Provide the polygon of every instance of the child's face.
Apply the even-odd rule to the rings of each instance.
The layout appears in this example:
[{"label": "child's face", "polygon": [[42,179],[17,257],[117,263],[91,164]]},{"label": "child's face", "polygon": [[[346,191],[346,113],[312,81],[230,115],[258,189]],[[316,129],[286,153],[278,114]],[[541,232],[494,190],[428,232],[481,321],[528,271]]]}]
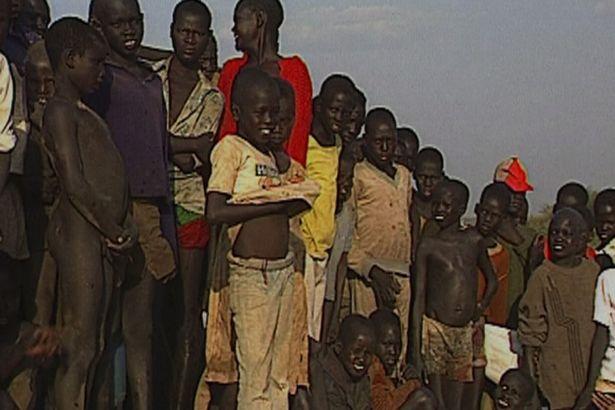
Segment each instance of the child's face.
[{"label": "child's face", "polygon": [[417,153],[418,153],[418,147],[407,138],[399,138],[395,155],[395,160],[397,163],[402,165],[412,172],[414,171]]},{"label": "child's face", "polygon": [[26,68],[26,86],[28,106],[31,110],[35,103],[43,105],[53,96],[55,89],[55,83],[52,69],[49,62],[43,59],[39,59],[34,61],[30,60]]},{"label": "child's face", "polygon": [[134,58],[141,44],[144,31],[143,16],[136,0],[107,0],[100,20],[102,32],[106,39],[111,50],[124,58]]},{"label": "child's face", "polygon": [[496,410],[521,410],[525,408],[530,401],[532,393],[528,388],[528,383],[523,380],[523,376],[517,372],[509,372],[503,376],[497,388],[495,398]]},{"label": "child's face", "polygon": [[436,187],[443,179],[443,172],[439,165],[428,161],[425,161],[418,163],[414,175],[417,186],[418,193],[425,199],[430,199]]},{"label": "child's face", "polygon": [[337,92],[333,91],[318,99],[317,103],[315,106],[316,110],[315,114],[318,116],[325,130],[328,135],[341,135],[350,117],[353,102],[351,96],[344,92]]},{"label": "child's face", "polygon": [[495,231],[507,213],[506,207],[503,201],[499,198],[494,196],[486,198],[476,206],[475,211],[477,219],[476,227],[482,236],[491,236]]},{"label": "child's face", "polygon": [[440,187],[435,190],[431,203],[432,207],[432,215],[437,224],[442,228],[448,227],[458,222],[465,210],[459,198],[456,198],[455,194],[452,190],[445,187]]},{"label": "child's face", "polygon": [[279,100],[279,115],[271,139],[272,146],[275,148],[282,148],[290,136],[294,125],[295,115],[295,110],[294,101],[287,96],[285,96]]},{"label": "child's face", "polygon": [[69,75],[72,81],[82,95],[91,93],[99,87],[103,79],[104,73],[104,64],[107,53],[105,47],[99,43],[94,43],[88,47],[82,55],[75,54],[73,57],[73,67],[69,71]]},{"label": "child's face", "polygon": [[596,233],[602,243],[605,244],[611,241],[615,236],[615,204],[600,203],[595,206],[595,217]]},{"label": "child's face", "polygon": [[394,124],[384,121],[371,125],[365,136],[365,152],[370,161],[381,168],[389,165],[393,162],[397,141],[397,130]]},{"label": "child's face", "polygon": [[341,159],[339,165],[337,180],[337,197],[336,210],[339,212],[342,208],[343,204],[347,201],[351,193],[353,184],[353,180],[354,162],[348,159]]},{"label": "child's face", "polygon": [[201,14],[184,11],[179,14],[171,29],[171,38],[175,55],[182,64],[192,67],[201,65],[200,60],[208,45],[210,36],[209,27],[210,23],[206,17]]},{"label": "child's face", "polygon": [[347,345],[341,345],[340,347],[338,356],[349,376],[355,381],[357,381],[364,377],[367,373],[371,364],[373,352],[373,344],[374,342],[370,336],[366,334],[358,333],[352,342]]},{"label": "child's face", "polygon": [[356,103],[352,110],[350,114],[349,118],[342,134],[343,142],[347,144],[351,143],[357,139],[359,135],[364,124],[365,118],[365,108],[361,103]]},{"label": "child's face", "polygon": [[235,40],[235,47],[237,51],[244,51],[255,48],[254,45],[258,37],[258,33],[259,29],[257,16],[255,12],[248,7],[241,5],[235,9],[233,20],[234,24],[232,30]]},{"label": "child's face", "polygon": [[583,227],[579,225],[583,223],[565,215],[556,215],[551,222],[549,229],[549,236],[548,234],[549,245],[554,262],[570,258],[576,256],[582,256],[585,252],[587,244],[587,239],[583,232]]},{"label": "child's face", "polygon": [[203,54],[200,60],[201,68],[205,75],[209,80],[212,80],[214,75],[218,70],[218,66],[217,47],[215,41],[210,41]]},{"label": "child's face", "polygon": [[398,363],[401,351],[402,342],[400,329],[398,327],[391,325],[386,325],[381,328],[381,334],[378,335],[378,339],[376,347],[376,353],[380,360],[383,364],[386,372],[389,376],[393,374]]},{"label": "child's face", "polygon": [[251,143],[255,146],[261,148],[265,148],[270,145],[275,126],[277,122],[280,109],[279,105],[280,95],[276,87],[250,87],[246,92],[239,107],[239,111],[237,120],[238,126],[238,131]]},{"label": "child's face", "polygon": [[24,2],[22,9],[19,15],[19,24],[24,27],[29,31],[35,33],[42,38],[44,37],[50,22],[50,10],[45,0],[29,0]]},{"label": "child's face", "polygon": [[525,198],[526,194],[522,192],[511,192],[511,200],[509,208],[509,214],[514,217],[520,214],[522,209],[525,205]]}]

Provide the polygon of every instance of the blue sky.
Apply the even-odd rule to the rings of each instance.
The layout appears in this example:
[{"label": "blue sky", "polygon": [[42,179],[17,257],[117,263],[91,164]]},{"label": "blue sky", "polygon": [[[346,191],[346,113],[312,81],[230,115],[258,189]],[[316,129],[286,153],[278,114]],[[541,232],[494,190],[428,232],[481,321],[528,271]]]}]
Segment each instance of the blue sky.
[{"label": "blue sky", "polygon": [[[424,145],[435,145],[445,152],[447,172],[468,182],[475,198],[490,179],[497,163],[509,155],[519,154],[529,169],[531,179],[537,190],[530,198],[534,209],[553,201],[557,187],[572,179],[597,188],[615,185],[615,100],[615,0],[382,0],[377,2],[364,0],[288,0],[284,2],[286,16],[281,35],[282,54],[300,54],[308,63],[316,90],[327,75],[334,72],[348,73],[367,94],[371,106],[388,106],[396,113],[399,124],[414,126]],[[141,0],[146,22],[146,43],[169,47],[168,32],[174,0]],[[214,28],[219,40],[221,61],[235,54],[230,31],[234,0],[208,0],[208,4],[214,16]],[[69,14],[85,15],[88,2],[84,0],[50,0],[54,18]]]}]

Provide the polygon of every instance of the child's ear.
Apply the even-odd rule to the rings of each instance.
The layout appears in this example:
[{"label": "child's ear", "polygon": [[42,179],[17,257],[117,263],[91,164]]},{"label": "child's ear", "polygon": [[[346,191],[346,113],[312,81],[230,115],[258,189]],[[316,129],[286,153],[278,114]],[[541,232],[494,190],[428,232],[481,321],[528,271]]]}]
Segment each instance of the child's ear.
[{"label": "child's ear", "polygon": [[91,16],[88,22],[91,26],[102,34],[102,25],[99,19],[95,16]]},{"label": "child's ear", "polygon": [[170,26],[169,35],[171,39],[173,36],[174,26],[174,22],[172,22]]},{"label": "child's ear", "polygon": [[73,69],[75,66],[75,59],[77,55],[75,51],[71,49],[68,49],[62,52],[62,59],[64,60],[66,65],[69,69]]},{"label": "child's ear", "polygon": [[475,203],[474,211],[476,215],[477,213],[477,216],[479,212],[479,208],[480,204],[478,203],[476,205]]},{"label": "child's ear", "polygon": [[255,13],[256,16],[257,26],[259,28],[266,26],[267,18],[266,14],[261,10],[260,10]]},{"label": "child's ear", "polygon": [[240,110],[240,109],[238,105],[233,103],[231,107],[231,110],[233,118],[236,123],[239,122]]},{"label": "child's ear", "polygon": [[335,354],[339,356],[341,353],[342,347],[341,342],[337,341],[336,341],[333,346],[333,350]]}]

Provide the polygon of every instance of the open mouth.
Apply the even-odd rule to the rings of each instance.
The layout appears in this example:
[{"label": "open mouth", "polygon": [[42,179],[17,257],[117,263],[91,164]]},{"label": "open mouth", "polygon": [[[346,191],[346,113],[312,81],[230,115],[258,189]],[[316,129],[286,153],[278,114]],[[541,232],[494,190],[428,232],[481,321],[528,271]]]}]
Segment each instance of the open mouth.
[{"label": "open mouth", "polygon": [[365,365],[356,363],[354,364],[353,365],[353,369],[359,373],[364,371],[365,369]]},{"label": "open mouth", "polygon": [[126,40],[124,41],[124,45],[127,50],[134,50],[137,46],[137,41],[133,39],[129,39],[131,40]]},{"label": "open mouth", "polygon": [[507,400],[503,399],[498,399],[497,402],[499,408],[508,408],[509,406],[509,404]]},{"label": "open mouth", "polygon": [[554,245],[552,246],[554,247],[552,247],[554,251],[559,252],[563,250],[565,248],[562,245],[556,244]]},{"label": "open mouth", "polygon": [[444,221],[445,217],[442,215],[434,215],[434,219],[437,221]]}]

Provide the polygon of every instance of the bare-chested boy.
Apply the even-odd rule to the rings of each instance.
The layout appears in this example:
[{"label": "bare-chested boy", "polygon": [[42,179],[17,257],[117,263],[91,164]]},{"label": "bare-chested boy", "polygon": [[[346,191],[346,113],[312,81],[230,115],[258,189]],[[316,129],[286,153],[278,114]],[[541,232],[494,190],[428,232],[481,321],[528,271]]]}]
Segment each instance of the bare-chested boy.
[{"label": "bare-chested boy", "polygon": [[102,119],[81,102],[81,98],[99,87],[103,74],[103,63],[107,52],[103,38],[84,22],[75,18],[64,18],[55,23],[48,32],[46,47],[55,74],[56,92],[46,107],[44,117],[44,143],[50,153],[52,164],[58,176],[62,189],[50,219],[48,233],[50,250],[58,265],[60,317],[62,360],[56,372],[55,397],[58,408],[84,409],[91,405],[93,390],[96,386],[95,376],[105,363],[99,363],[102,350],[107,347],[109,313],[115,278],[110,251],[123,251],[131,247],[137,239],[137,233],[129,213],[128,185],[122,159],[112,140],[107,126]]},{"label": "bare-chested boy", "polygon": [[[269,408],[287,408],[289,388],[288,377],[289,352],[292,323],[286,312],[291,312],[293,304],[294,257],[289,250],[289,219],[308,208],[317,191],[303,195],[281,198],[278,194],[284,190],[275,159],[270,150],[271,137],[278,120],[280,92],[275,80],[256,68],[246,68],[235,78],[232,94],[232,111],[238,126],[238,135],[227,135],[212,151],[212,172],[207,191],[207,218],[213,224],[227,224],[232,245],[228,258],[229,263],[230,301],[237,338],[237,358],[239,365],[239,388],[238,409]],[[263,241],[263,232],[267,232],[267,238]],[[281,188],[274,193],[276,185]],[[259,199],[253,201],[254,193]]]},{"label": "bare-chested boy", "polygon": [[199,319],[203,286],[203,269],[206,247],[209,240],[209,228],[205,220],[205,193],[204,182],[209,176],[209,157],[224,105],[224,98],[201,68],[201,59],[210,40],[211,13],[205,4],[198,0],[183,0],[174,9],[171,35],[174,51],[172,56],[154,65],[154,69],[161,79],[167,107],[171,149],[176,166],[170,171],[176,217],[179,254],[178,278],[181,283],[179,291],[175,300],[179,301],[174,320],[179,327],[174,365],[175,369],[174,395],[172,401],[177,408],[191,408],[200,367],[198,358],[202,349],[203,337]]},{"label": "bare-chested boy", "polygon": [[[447,409],[477,409],[484,379],[484,358],[481,353],[483,341],[475,341],[476,324],[490,302],[497,289],[497,282],[487,252],[487,245],[483,237],[474,229],[462,230],[460,220],[466,210],[469,194],[468,188],[461,181],[445,180],[438,185],[432,197],[432,214],[440,229],[436,236],[423,238],[419,246],[416,259],[414,301],[412,315],[412,356],[418,369],[425,369],[432,389],[440,402]],[[479,269],[485,276],[487,285],[484,298],[477,303],[478,277]]]}]

